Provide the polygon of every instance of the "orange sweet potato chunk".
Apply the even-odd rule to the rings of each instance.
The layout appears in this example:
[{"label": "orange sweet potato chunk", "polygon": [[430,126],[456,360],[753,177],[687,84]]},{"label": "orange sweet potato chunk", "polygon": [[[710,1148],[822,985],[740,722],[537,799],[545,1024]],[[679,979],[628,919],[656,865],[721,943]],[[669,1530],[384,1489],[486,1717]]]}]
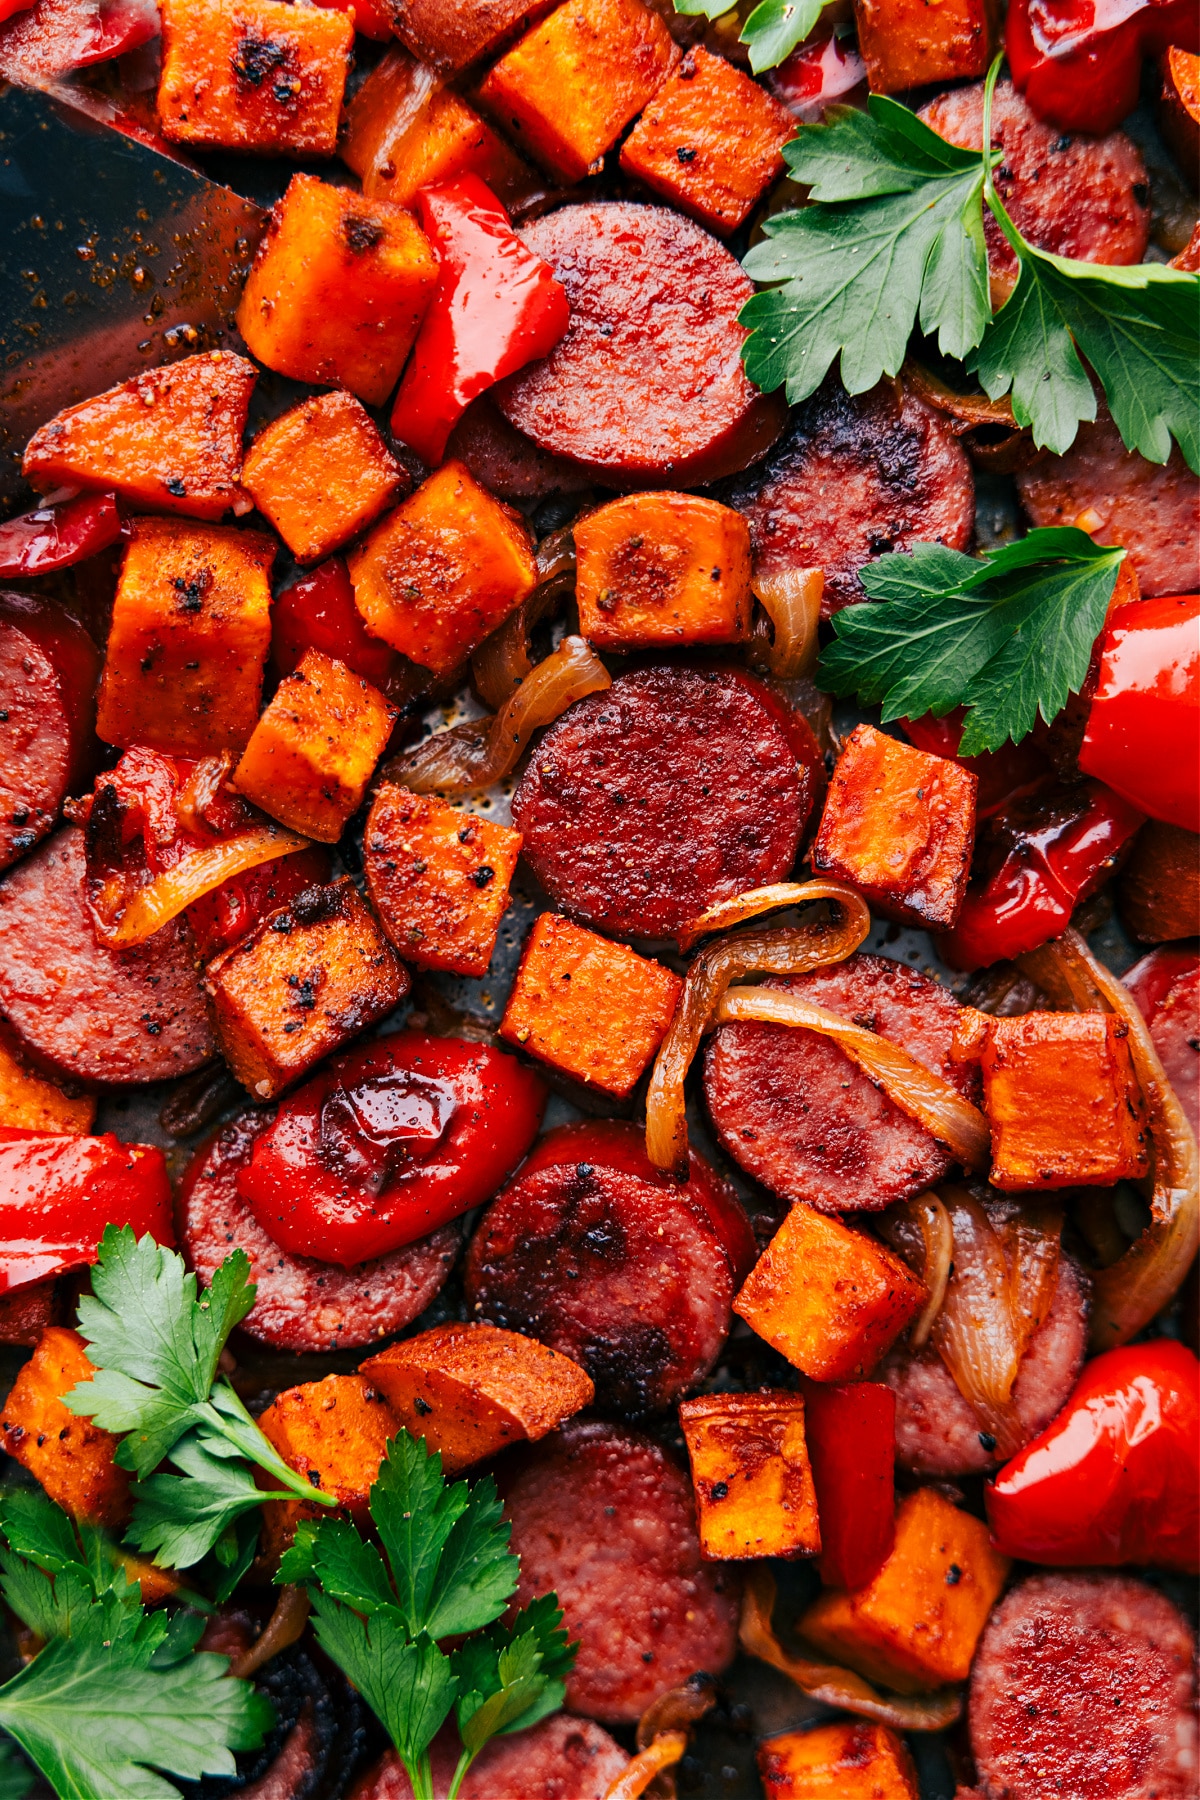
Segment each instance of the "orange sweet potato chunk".
[{"label": "orange sweet potato chunk", "polygon": [[420,968],[437,969],[468,976],[482,976],[488,972],[501,920],[509,905],[510,887],[523,840],[521,833],[480,816],[464,813],[434,795],[422,796],[385,781],[378,789],[364,831],[363,854],[369,897],[389,937],[406,960]]},{"label": "orange sweet potato chunk", "polygon": [[702,1554],[713,1560],[817,1555],[821,1547],[815,1492],[806,1441],[803,1396],[782,1390],[774,1393],[708,1395],[683,1402],[679,1410],[692,1470]]},{"label": "orange sweet potato chunk", "polygon": [[[378,1388],[361,1375],[333,1375],[283,1391],[258,1419],[259,1427],[286,1463],[329,1494],[364,1529],[370,1526],[369,1492],[378,1474],[388,1440],[396,1435],[400,1425]],[[264,1506],[264,1551],[273,1561],[291,1541],[300,1519],[329,1515],[329,1508],[298,1501],[268,1501]],[[260,1485],[274,1485],[266,1475]]]},{"label": "orange sweet potato chunk", "polygon": [[690,494],[663,492],[623,496],[585,515],[573,526],[577,558],[576,594],[582,635],[600,648],[627,649],[745,641],[750,635],[753,605],[749,527],[742,515],[714,501]]},{"label": "orange sweet potato chunk", "polygon": [[392,500],[405,478],[374,423],[356,398],[341,390],[306,400],[263,429],[254,440],[244,463],[243,482],[258,508],[271,523],[300,563],[319,561],[367,527]]},{"label": "orange sweet potato chunk", "polygon": [[747,75],[698,45],[687,55],[649,103],[621,150],[620,167],[714,232],[728,234],[743,224],[764,192],[785,169],[781,149],[797,132],[792,114]]},{"label": "orange sweet potato chunk", "polygon": [[865,724],[858,726],[847,740],[833,772],[812,857],[813,869],[854,885],[887,918],[937,929],[951,929],[963,905],[973,849],[978,778],[955,762],[920,751]]},{"label": "orange sweet potato chunk", "polygon": [[566,0],[539,25],[530,30],[492,69],[479,89],[479,98],[509,135],[553,176],[569,184],[598,169],[605,153],[614,146],[622,130],[650,101],[681,55],[662,21],[638,0]]},{"label": "orange sweet potato chunk", "polygon": [[106,392],[62,411],[36,432],[24,452],[23,473],[35,488],[46,492],[64,485],[113,491],[132,504],[215,522],[234,506],[249,507],[238,481],[247,411],[258,372],[247,358],[215,350],[140,375]]},{"label": "orange sweet potato chunk", "polygon": [[274,153],[333,155],[355,28],[346,13],[284,3],[280,0],[162,0],[162,63],[157,104],[162,133],[169,140],[180,143]]},{"label": "orange sweet potato chunk", "polygon": [[1160,128],[1187,181],[1195,189],[1200,179],[1200,55],[1179,47],[1170,47],[1160,61],[1163,83],[1159,109]]},{"label": "orange sweet potato chunk", "polygon": [[421,487],[375,527],[364,544],[347,558],[357,607],[369,632],[417,663],[439,675],[450,674],[532,591],[538,580],[529,531],[520,514],[491,495],[460,462],[448,460]]},{"label": "orange sweet potato chunk", "polygon": [[238,310],[238,326],[252,353],[268,367],[301,381],[345,387],[370,405],[382,405],[395,385],[436,284],[438,265],[428,242],[411,215],[398,206],[329,185],[312,176],[297,173],[276,208],[258,250]]},{"label": "orange sweet potato chunk", "polygon": [[863,1720],[842,1720],[765,1739],[757,1749],[757,1761],[767,1800],[918,1800],[919,1792],[914,1764],[903,1740],[888,1727]]},{"label": "orange sweet potato chunk", "polygon": [[91,1132],[95,1121],[97,1103],[94,1095],[71,1097],[57,1084],[35,1070],[25,1060],[16,1035],[4,1021],[0,1021],[0,1127],[49,1132],[63,1132],[85,1135]]},{"label": "orange sweet potato chunk", "polygon": [[523,1335],[482,1323],[448,1323],[392,1346],[362,1364],[359,1372],[381,1391],[399,1422],[416,1437],[424,1437],[429,1450],[441,1452],[444,1474],[451,1476],[513,1443],[543,1437],[593,1400],[593,1382],[573,1360]]},{"label": "orange sweet potato chunk", "polygon": [[993,0],[902,0],[855,0],[854,9],[860,51],[866,64],[870,91],[889,94],[928,84],[984,76],[997,47],[1000,10]]},{"label": "orange sweet potato chunk", "polygon": [[5,1451],[36,1477],[52,1500],[77,1519],[112,1528],[122,1528],[128,1517],[130,1475],[112,1461],[119,1438],[69,1411],[62,1398],[77,1385],[88,1381],[97,1373],[87,1355],[83,1339],[73,1330],[52,1326],[43,1332],[31,1358],[22,1368],[0,1412],[0,1443]]},{"label": "orange sweet potato chunk", "polygon": [[493,55],[531,20],[548,12],[554,0],[390,0],[394,31],[415,56],[445,74],[457,73],[488,56]]},{"label": "orange sweet potato chunk", "polygon": [[812,1380],[835,1381],[864,1377],[925,1304],[927,1290],[902,1261],[874,1238],[796,1203],[733,1302],[733,1309],[763,1338]]},{"label": "orange sweet potato chunk", "polygon": [[832,1588],[820,1595],[797,1622],[797,1631],[823,1655],[901,1693],[918,1693],[967,1678],[979,1636],[1006,1579],[1010,1561],[992,1550],[986,1523],[960,1510],[933,1488],[921,1488],[901,1501],[897,1511],[893,1551],[869,1585],[852,1593]]},{"label": "orange sweet potato chunk", "polygon": [[502,1038],[589,1085],[621,1098],[629,1094],[658,1048],[672,1019],[682,983],[672,971],[555,914],[540,914],[527,939],[499,1032]]},{"label": "orange sweet potato chunk", "polygon": [[103,741],[124,748],[140,744],[170,755],[198,758],[243,748],[255,727],[270,636],[270,572],[277,545],[263,533],[148,518],[134,519],[115,598],[112,623],[98,695],[96,731]]}]

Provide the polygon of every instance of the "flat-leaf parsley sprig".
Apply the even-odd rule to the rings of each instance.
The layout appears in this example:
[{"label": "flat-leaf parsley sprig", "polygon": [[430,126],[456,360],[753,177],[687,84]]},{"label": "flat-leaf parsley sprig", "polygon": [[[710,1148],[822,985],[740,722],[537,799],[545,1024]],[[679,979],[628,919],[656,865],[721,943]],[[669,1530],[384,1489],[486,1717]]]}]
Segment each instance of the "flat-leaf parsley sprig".
[{"label": "flat-leaf parsley sprig", "polygon": [[961,705],[967,709],[959,753],[970,756],[1025,738],[1039,717],[1051,721],[1085,681],[1095,640],[1102,629],[1125,551],[1096,545],[1084,531],[1067,527],[1036,529],[1020,540],[977,558],[931,543],[916,542],[910,553],[891,553],[860,569],[860,578],[872,602],[845,608],[834,616],[835,641],[821,655],[817,681],[829,692],[881,705],[883,722],[903,717],[941,716]]},{"label": "flat-leaf parsley sprig", "polygon": [[[746,18],[739,41],[747,46],[752,69],[757,74],[777,66],[812,33],[822,13],[833,0],[761,0]],[[731,11],[730,0],[674,0],[676,13],[689,16],[702,15],[711,20]]]},{"label": "flat-leaf parsley sprig", "polygon": [[[469,1767],[490,1737],[525,1729],[560,1708],[577,1647],[568,1641],[555,1595],[540,1596],[506,1628],[496,1624],[516,1587],[519,1559],[508,1549],[509,1532],[492,1479],[446,1485],[438,1453],[429,1454],[424,1442],[403,1432],[391,1441],[368,1502],[383,1552],[342,1518],[302,1522],[275,1579],[308,1586],[313,1604],[313,1628],[323,1649],[341,1667],[387,1729],[412,1785],[414,1800],[433,1800],[430,1745],[453,1707],[463,1749],[447,1797],[454,1800]],[[464,1639],[449,1653],[440,1646],[446,1639]]]}]

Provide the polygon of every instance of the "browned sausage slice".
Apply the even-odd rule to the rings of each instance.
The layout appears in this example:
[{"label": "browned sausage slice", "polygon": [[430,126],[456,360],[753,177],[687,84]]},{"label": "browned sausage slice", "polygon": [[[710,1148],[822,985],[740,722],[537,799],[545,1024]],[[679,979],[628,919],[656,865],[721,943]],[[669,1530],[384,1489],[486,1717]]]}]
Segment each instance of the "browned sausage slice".
[{"label": "browned sausage slice", "polygon": [[642,1434],[599,1422],[574,1422],[501,1471],[501,1485],[512,1526],[511,1548],[522,1558],[516,1602],[523,1606],[548,1589],[556,1592],[569,1630],[581,1642],[576,1664],[567,1681],[567,1707],[607,1723],[633,1722],[656,1696],[701,1670],[718,1677],[732,1660],[737,1644],[738,1582],[724,1565],[701,1561],[690,1479],[661,1446]]},{"label": "browned sausage slice", "polygon": [[484,393],[472,403],[454,429],[447,444],[446,457],[461,460],[480,483],[501,498],[512,501],[539,500],[558,493],[582,492],[591,485],[591,476],[564,458],[551,455],[515,429]]},{"label": "browned sausage slice", "polygon": [[97,945],[85,900],[83,832],[73,825],[58,832],[0,882],[0,1007],[34,1060],[77,1080],[108,1084],[142,1083],[184,1075],[214,1056],[215,1050],[190,934],[181,919],[166,925],[141,947],[120,951]]},{"label": "browned sausage slice", "polygon": [[1163,1594],[1122,1574],[1054,1573],[1034,1574],[1011,1591],[997,1606],[983,1634],[972,1671],[969,1714],[971,1743],[984,1793],[1012,1800],[1043,1800],[1054,1794],[1074,1800],[1192,1800],[1197,1790],[1194,1636],[1185,1619]]},{"label": "browned sausage slice", "polygon": [[898,397],[889,383],[852,398],[832,376],[810,399],[794,410],[787,433],[764,464],[730,486],[725,498],[749,520],[756,573],[767,576],[801,566],[824,568],[823,616],[866,597],[857,570],[883,553],[908,549],[916,540],[936,541],[960,551],[969,548],[974,525],[974,489],[969,458],[942,418],[909,393]]},{"label": "browned sausage slice", "polygon": [[85,787],[90,779],[94,716],[94,691],[101,659],[91,639],[79,624],[45,600],[28,595],[0,592],[0,868],[25,854],[54,827],[66,796]]},{"label": "browned sausage slice", "polygon": [[668,937],[718,899],[788,876],[811,808],[819,758],[808,727],[771,690],[740,670],[658,666],[620,675],[608,691],[589,696],[569,709],[544,736],[512,800],[513,823],[524,833],[523,855],[564,912],[619,936]]},{"label": "browned sausage slice", "polygon": [[[459,1800],[603,1800],[613,1782],[627,1766],[629,1757],[603,1728],[590,1720],[559,1713],[526,1731],[492,1739],[470,1768],[459,1790]],[[412,1800],[412,1787],[395,1751],[389,1751],[353,1790],[349,1800]],[[458,1744],[445,1731],[434,1741],[431,1754],[434,1800],[446,1800],[459,1754]]]},{"label": "browned sausage slice", "polygon": [[[871,1082],[831,1040],[801,1029],[759,1022],[723,1024],[710,1041],[705,1064],[705,1091],[709,1111],[724,1148],[749,1174],[789,1200],[804,1201],[826,1212],[877,1210],[918,1193],[949,1172],[950,1154]],[[766,985],[800,993],[815,1004],[879,1032],[971,1098],[976,1094],[976,1075],[965,1065],[951,1060],[950,1049],[959,1008],[955,998],[928,977],[897,962],[868,954],[857,954],[840,964],[799,977],[772,977]]]},{"label": "browned sausage slice", "polygon": [[728,251],[698,225],[665,208],[624,202],[571,205],[531,223],[520,233],[533,251],[549,263],[567,292],[572,316],[565,336],[552,353],[496,387],[496,401],[511,423],[545,451],[571,459],[607,486],[691,486],[742,470],[769,447],[784,426],[785,408],[781,395],[762,396],[745,375],[740,355],[747,333],[737,319],[754,286]]},{"label": "browned sausage slice", "polygon": [[241,1329],[276,1348],[294,1351],[327,1351],[371,1343],[408,1325],[427,1307],[445,1283],[461,1242],[452,1225],[388,1255],[348,1269],[285,1253],[262,1228],[236,1190],[236,1174],[248,1161],[255,1139],[271,1123],[271,1112],[248,1110],[228,1124],[196,1152],[185,1175],[179,1201],[179,1231],[188,1262],[207,1283],[234,1247],[247,1253],[258,1296]]}]

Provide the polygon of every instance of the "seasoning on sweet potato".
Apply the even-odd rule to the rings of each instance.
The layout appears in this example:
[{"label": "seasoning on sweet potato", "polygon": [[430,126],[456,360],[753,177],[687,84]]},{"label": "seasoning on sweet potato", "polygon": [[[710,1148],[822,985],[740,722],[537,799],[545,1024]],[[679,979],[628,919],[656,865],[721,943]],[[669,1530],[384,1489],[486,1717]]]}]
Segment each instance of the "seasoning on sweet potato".
[{"label": "seasoning on sweet potato", "polygon": [[1193,189],[1197,187],[1200,175],[1200,55],[1180,47],[1174,46],[1167,49],[1161,60],[1162,88],[1159,105],[1159,122],[1163,136],[1174,153],[1181,172]]},{"label": "seasoning on sweet potato", "polygon": [[493,497],[460,462],[450,460],[427,479],[420,488],[375,527],[363,545],[348,558],[356,605],[369,631],[415,662],[439,675],[449,674],[527,597],[538,581],[528,528],[518,512]]},{"label": "seasoning on sweet potato", "polygon": [[509,906],[509,893],[522,842],[521,833],[482,817],[460,811],[433,795],[420,795],[385,781],[378,789],[364,831],[363,856],[369,897],[389,937],[406,960],[420,967],[470,976],[487,974],[502,917]]},{"label": "seasoning on sweet potato", "polygon": [[973,847],[978,777],[957,763],[899,742],[863,723],[847,739],[832,775],[812,856],[813,869],[856,886],[876,910],[897,921],[949,930],[956,921],[965,897]]},{"label": "seasoning on sweet potato", "polygon": [[932,83],[984,76],[997,47],[1000,11],[994,0],[941,0],[935,5],[926,0],[854,0],[859,48],[866,67],[871,92],[890,94]]},{"label": "seasoning on sweet potato", "polygon": [[162,134],[173,142],[274,153],[333,154],[355,29],[345,12],[285,4],[280,0],[162,0],[162,62],[157,104]]},{"label": "seasoning on sweet potato", "polygon": [[619,649],[745,641],[750,635],[753,605],[749,527],[741,514],[712,500],[676,492],[631,494],[603,505],[577,521],[573,531],[577,557],[576,595],[582,634],[596,646]]},{"label": "seasoning on sweet potato", "polygon": [[921,1692],[967,1678],[978,1638],[1006,1579],[1010,1561],[992,1550],[986,1523],[960,1510],[934,1488],[922,1488],[907,1496],[897,1508],[894,1550],[872,1581],[858,1591],[825,1590],[797,1621],[797,1632],[825,1656],[901,1693]]},{"label": "seasoning on sweet potato", "polygon": [[689,51],[643,112],[621,150],[620,167],[711,230],[726,235],[743,224],[767,188],[785,171],[781,149],[795,134],[797,124],[791,113],[748,75],[699,46]]},{"label": "seasoning on sweet potato", "polygon": [[294,673],[284,678],[258,721],[231,780],[234,787],[287,827],[323,842],[335,843],[359,806],[398,713],[371,684],[319,650],[308,649]]},{"label": "seasoning on sweet potato", "polygon": [[216,1036],[235,1075],[257,1099],[272,1099],[321,1060],[394,1008],[408,991],[409,977],[352,882],[348,878],[308,889],[288,906],[269,915],[238,943],[214,959],[205,970],[205,986],[212,1001]]},{"label": "seasoning on sweet potato", "polygon": [[573,1360],[526,1336],[482,1323],[461,1324],[450,1322],[391,1346],[362,1364],[359,1372],[381,1391],[400,1424],[441,1454],[444,1473],[450,1477],[517,1441],[540,1439],[593,1400],[593,1382]]},{"label": "seasoning on sweet potato", "polygon": [[394,31],[415,56],[445,74],[456,73],[496,52],[534,18],[549,12],[554,0],[390,0]]},{"label": "seasoning on sweet potato", "polygon": [[627,125],[652,98],[681,55],[660,18],[637,0],[566,0],[496,63],[479,88],[479,98],[520,146],[555,177],[570,184],[596,171]]},{"label": "seasoning on sweet potato", "polygon": [[382,406],[395,385],[435,286],[438,265],[426,238],[411,215],[398,206],[332,186],[306,174],[296,174],[273,212],[247,281],[238,310],[238,325],[251,352],[268,367],[307,383],[343,386],[369,404]]},{"label": "seasoning on sweet potato", "polygon": [[1098,1185],[1142,1177],[1149,1167],[1145,1102],[1133,1068],[1126,1023],[1114,1014],[1036,1012],[1000,1019],[966,1009],[952,1048],[956,1059],[980,1061],[984,1085],[984,1107],[991,1124],[992,1165],[989,1179],[994,1187],[1010,1191]]},{"label": "seasoning on sweet potato", "polygon": [[342,390],[308,399],[267,426],[254,440],[243,467],[243,482],[258,508],[271,523],[300,563],[321,560],[371,524],[407,480],[378,429],[358,400]]},{"label": "seasoning on sweet potato", "polygon": [[1200,921],[1200,837],[1180,826],[1149,819],[1142,828],[1119,878],[1117,892],[1118,910],[1127,929],[1141,942],[1158,943],[1195,935]]},{"label": "seasoning on sweet potato", "polygon": [[125,748],[137,744],[171,755],[199,758],[244,748],[256,724],[264,668],[270,645],[270,573],[276,545],[266,534],[150,518],[134,519],[117,589],[97,704],[97,734],[104,742]]},{"label": "seasoning on sweet potato", "polygon": [[59,1321],[63,1311],[61,1290],[57,1279],[51,1278],[10,1292],[0,1297],[0,1344],[36,1347],[45,1330]]},{"label": "seasoning on sweet potato", "polygon": [[89,1381],[97,1372],[87,1356],[83,1340],[74,1330],[52,1326],[43,1332],[31,1358],[22,1368],[0,1412],[0,1446],[36,1477],[52,1500],[77,1519],[112,1528],[123,1527],[129,1513],[129,1474],[114,1463],[113,1457],[119,1438],[69,1411],[62,1398],[78,1384]]},{"label": "seasoning on sweet potato", "polygon": [[733,1303],[733,1309],[763,1338],[805,1374],[818,1381],[837,1381],[866,1375],[926,1302],[927,1290],[902,1261],[868,1233],[853,1230],[803,1204],[794,1204]]},{"label": "seasoning on sweet potato", "polygon": [[[396,1435],[400,1425],[379,1389],[362,1375],[333,1375],[283,1391],[258,1419],[259,1427],[284,1461],[338,1501],[360,1527],[370,1527],[369,1492],[375,1480],[389,1439]],[[263,1508],[263,1550],[267,1559],[274,1562],[290,1542],[301,1518],[328,1516],[327,1508],[298,1501],[268,1501]],[[259,1485],[273,1485],[268,1475]]]},{"label": "seasoning on sweet potato", "polygon": [[70,1096],[56,1083],[32,1068],[25,1059],[16,1035],[4,1021],[0,1020],[0,1127],[12,1127],[43,1132],[89,1133],[94,1125],[97,1102],[93,1095]]},{"label": "seasoning on sweet potato", "polygon": [[768,1738],[759,1743],[756,1756],[767,1800],[919,1800],[916,1770],[904,1741],[887,1726],[860,1720],[841,1720]]},{"label": "seasoning on sweet potato", "polygon": [[248,510],[249,502],[238,483],[247,410],[258,372],[248,360],[226,351],[213,350],[140,375],[108,391],[63,410],[35,433],[24,453],[23,473],[34,487],[45,492],[64,485],[113,491],[132,504],[215,522],[231,509]]},{"label": "seasoning on sweet potato", "polygon": [[682,983],[673,972],[627,948],[552,913],[542,913],[529,933],[499,1031],[502,1038],[588,1084],[621,1098],[629,1094],[657,1050],[673,1016]]},{"label": "seasoning on sweet potato", "polygon": [[783,1391],[771,1393],[708,1395],[683,1402],[680,1417],[691,1465],[702,1554],[713,1560],[819,1555],[821,1544],[813,1479],[806,1443],[804,1401],[800,1394]]}]

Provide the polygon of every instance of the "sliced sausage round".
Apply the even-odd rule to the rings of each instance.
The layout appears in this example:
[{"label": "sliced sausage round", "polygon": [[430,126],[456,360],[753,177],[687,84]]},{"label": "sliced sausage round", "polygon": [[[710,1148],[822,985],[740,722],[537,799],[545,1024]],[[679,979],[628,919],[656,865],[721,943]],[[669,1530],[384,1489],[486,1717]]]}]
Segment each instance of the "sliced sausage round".
[{"label": "sliced sausage round", "polygon": [[327,1351],[367,1344],[405,1327],[427,1307],[445,1283],[461,1243],[456,1226],[448,1226],[393,1253],[348,1269],[286,1253],[263,1230],[237,1191],[237,1174],[248,1162],[256,1139],[272,1121],[270,1111],[247,1110],[219,1131],[195,1153],[186,1172],[179,1197],[179,1232],[187,1260],[206,1284],[232,1249],[241,1248],[249,1258],[258,1296],[241,1329],[264,1342],[288,1351]]},{"label": "sliced sausage round", "polygon": [[99,652],[83,628],[56,607],[39,597],[0,592],[0,868],[25,854],[54,827],[66,796],[88,784],[94,741],[94,692],[100,664]]},{"label": "sliced sausage round", "polygon": [[740,357],[747,332],[737,315],[755,290],[734,257],[700,226],[663,207],[624,202],[570,205],[528,224],[519,235],[549,264],[567,292],[571,313],[567,334],[547,358],[535,362],[494,389],[497,404],[512,424],[546,452],[568,458],[607,486],[693,486],[743,469],[769,447],[784,426],[785,408],[781,395],[764,396],[747,380]]},{"label": "sliced sausage round", "polygon": [[[887,1383],[896,1394],[896,1457],[901,1466],[915,1473],[937,1478],[971,1474],[997,1466],[995,1447],[936,1350],[928,1345],[915,1354],[898,1344],[886,1357],[873,1378]],[[1067,1402],[1083,1363],[1087,1347],[1088,1293],[1086,1278],[1073,1259],[1064,1254],[1059,1261],[1057,1285],[1049,1312],[1029,1342],[1013,1388],[1013,1404],[1023,1432],[1021,1443],[1027,1443],[1047,1426]]]},{"label": "sliced sausage round", "polygon": [[832,376],[811,398],[795,409],[786,434],[765,463],[730,485],[724,498],[749,519],[756,574],[770,575],[798,567],[823,567],[825,580],[822,612],[825,617],[866,597],[857,571],[886,552],[909,549],[914,541],[935,541],[962,551],[970,546],[974,525],[974,486],[969,458],[943,418],[913,396],[884,383],[867,393],[851,397]]},{"label": "sliced sausage round", "polygon": [[[592,1721],[559,1713],[525,1731],[492,1739],[471,1766],[459,1790],[459,1800],[604,1800],[610,1786],[628,1765],[629,1756],[602,1727]],[[389,1751],[353,1790],[349,1800],[412,1800],[412,1787],[395,1751]],[[433,1743],[431,1755],[434,1800],[446,1800],[460,1752],[452,1735],[443,1731]]]},{"label": "sliced sausage round", "polygon": [[1122,1574],[1054,1573],[1033,1574],[1010,1592],[995,1609],[981,1639],[971,1677],[969,1715],[972,1748],[984,1792],[1011,1800],[1043,1800],[1050,1795],[1070,1796],[1070,1800],[1192,1800],[1198,1778],[1194,1636],[1186,1620],[1162,1593]]},{"label": "sliced sausage round", "polygon": [[568,1631],[581,1642],[577,1660],[567,1681],[566,1706],[609,1724],[636,1721],[655,1697],[700,1671],[718,1677],[732,1660],[737,1646],[739,1583],[727,1566],[701,1560],[690,1478],[658,1443],[639,1433],[601,1422],[574,1422],[501,1470],[501,1488],[512,1527],[511,1548],[522,1559],[515,1603],[524,1606],[541,1593],[556,1591]]},{"label": "sliced sausage round", "polygon": [[189,930],[180,919],[162,927],[143,946],[119,951],[97,944],[85,898],[83,832],[73,825],[59,831],[0,882],[0,1008],[34,1060],[74,1079],[103,1084],[143,1083],[187,1074],[214,1056],[216,1051]]},{"label": "sliced sausage round", "polygon": [[566,459],[546,452],[516,430],[496,407],[487,393],[470,404],[447,443],[446,457],[461,460],[479,482],[501,498],[511,501],[541,500],[554,494],[581,492],[591,485],[591,476]]},{"label": "sliced sausage round", "polygon": [[[952,1164],[950,1153],[871,1081],[832,1040],[802,1029],[756,1021],[722,1024],[710,1040],[704,1065],[707,1107],[723,1146],[747,1173],[788,1200],[805,1202],[825,1212],[879,1210],[918,1193],[946,1175]],[[889,959],[859,952],[844,962],[800,976],[770,977],[765,985],[791,992],[888,1038],[969,1098],[978,1097],[978,1076],[972,1066],[951,1060],[950,1050],[959,1009],[956,999],[924,974]]]},{"label": "sliced sausage round", "polygon": [[788,876],[813,802],[819,754],[808,726],[765,685],[740,670],[659,665],[622,674],[606,692],[591,695],[571,707],[545,734],[512,800],[513,823],[524,835],[523,855],[539,879],[565,913],[618,936],[669,937],[716,901]]},{"label": "sliced sausage round", "polygon": [[531,1336],[574,1359],[592,1376],[600,1401],[625,1412],[644,1412],[669,1405],[712,1368],[728,1333],[732,1298],[756,1256],[752,1233],[738,1201],[695,1152],[688,1183],[680,1186],[651,1167],[639,1128],[617,1120],[561,1126],[544,1137],[510,1183],[489,1206],[470,1245],[465,1268],[465,1290],[476,1317]]},{"label": "sliced sausage round", "polygon": [[1166,1073],[1195,1133],[1200,1137],[1200,956],[1188,947],[1165,946],[1150,953],[1122,977],[1144,1017]]},{"label": "sliced sausage round", "polygon": [[[1071,259],[1110,265],[1140,264],[1148,245],[1151,219],[1149,178],[1139,150],[1125,132],[1113,131],[1099,137],[1065,134],[1039,119],[1009,80],[997,83],[992,108],[992,143],[1005,153],[995,177],[998,193],[1019,231],[1036,247]],[[937,95],[917,115],[946,141],[977,152],[982,143],[984,82]],[[983,216],[994,307],[1000,306],[1014,287],[1018,270],[1017,259],[987,207]]]},{"label": "sliced sausage round", "polygon": [[1126,449],[1111,416],[1101,402],[1095,423],[1083,423],[1071,448],[1061,456],[1044,455],[1016,476],[1019,499],[1032,525],[1042,527],[1073,525],[1085,514],[1084,526],[1101,543],[1127,547],[1145,597],[1195,592],[1200,580],[1200,479],[1189,470],[1176,444],[1165,465],[1154,464]]}]

